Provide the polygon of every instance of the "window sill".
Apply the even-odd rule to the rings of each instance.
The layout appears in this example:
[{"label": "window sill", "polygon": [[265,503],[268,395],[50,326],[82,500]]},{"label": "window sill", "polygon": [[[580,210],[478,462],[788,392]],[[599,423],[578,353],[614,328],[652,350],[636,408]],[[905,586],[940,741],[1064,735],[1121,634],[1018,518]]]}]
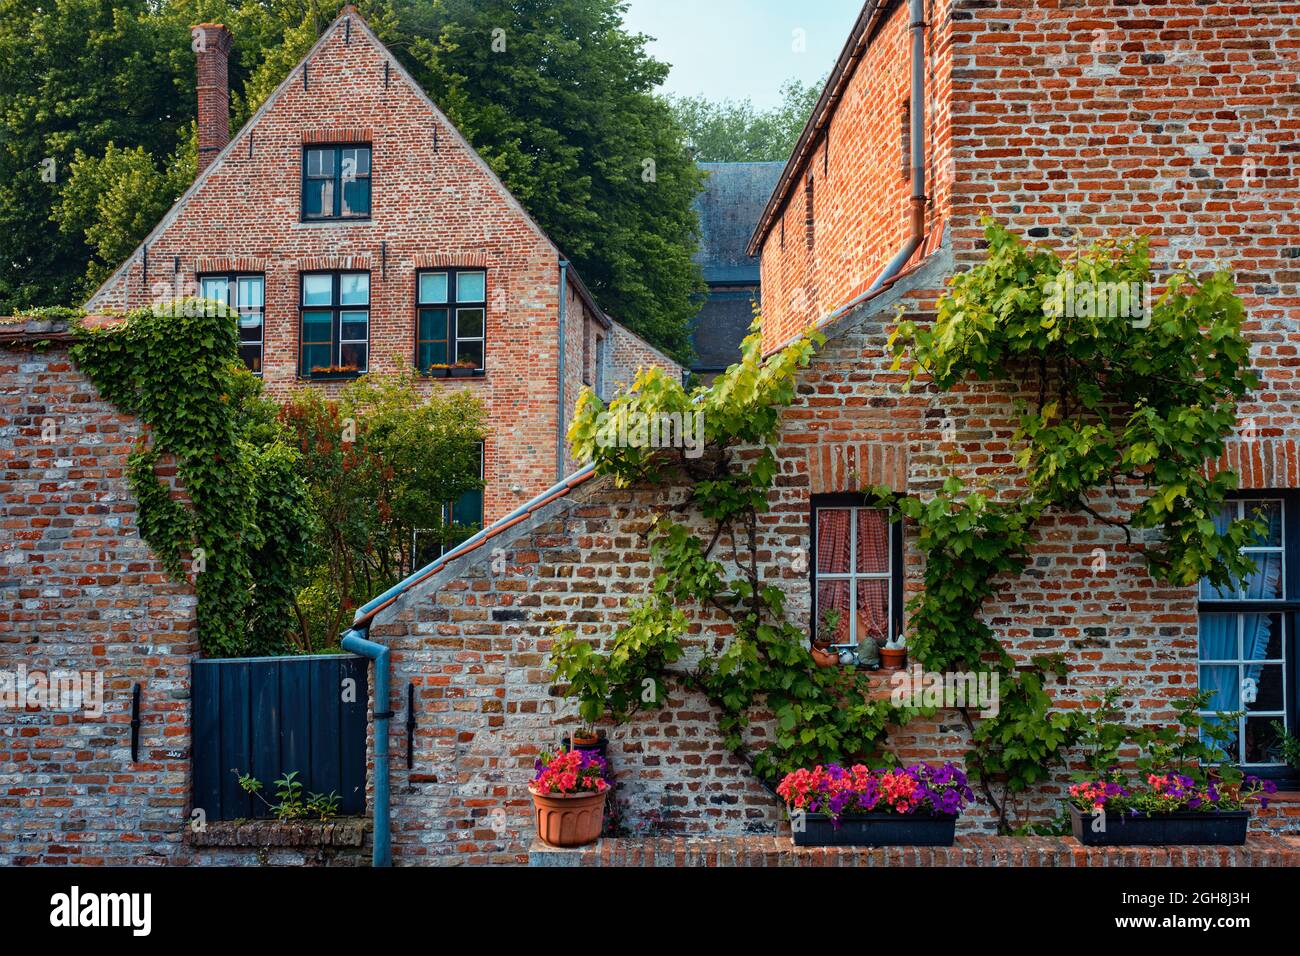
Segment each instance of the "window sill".
[{"label": "window sill", "polygon": [[423,378],[436,379],[481,379],[487,377],[484,369],[458,369],[446,368],[424,370],[419,373]]},{"label": "window sill", "polygon": [[301,375],[297,375],[297,381],[306,383],[317,382],[349,381],[358,379],[368,373],[362,372],[353,372],[351,373],[339,373],[312,375],[305,376]]},{"label": "window sill", "polygon": [[349,217],[347,218],[307,219],[300,219],[296,225],[311,227],[316,226],[362,225],[373,223],[373,217]]}]

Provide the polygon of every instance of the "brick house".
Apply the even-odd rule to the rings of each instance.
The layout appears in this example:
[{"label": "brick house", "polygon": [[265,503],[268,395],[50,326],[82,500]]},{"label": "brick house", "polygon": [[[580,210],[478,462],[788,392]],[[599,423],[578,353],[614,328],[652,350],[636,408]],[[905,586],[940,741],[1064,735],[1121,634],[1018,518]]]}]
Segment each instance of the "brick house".
[{"label": "brick house", "polygon": [[[1020,233],[1061,243],[1138,230],[1150,234],[1157,271],[1224,263],[1235,271],[1248,313],[1247,331],[1265,384],[1241,411],[1254,430],[1232,440],[1225,464],[1239,471],[1244,497],[1268,501],[1278,535],[1265,561],[1266,594],[1210,605],[1195,590],[1156,586],[1118,531],[1077,515],[1062,514],[1044,524],[1029,571],[987,607],[987,616],[1014,655],[1061,651],[1073,670],[1052,695],[1066,709],[1120,681],[1130,722],[1168,722],[1170,699],[1200,685],[1219,691],[1218,706],[1236,708],[1235,687],[1245,672],[1269,684],[1240,730],[1237,757],[1254,770],[1285,776],[1264,724],[1280,718],[1296,729],[1296,582],[1277,573],[1297,562],[1300,453],[1294,430],[1300,399],[1300,270],[1297,65],[1300,19],[1293,5],[1258,5],[1245,12],[1201,4],[1021,3],[930,0],[914,30],[908,3],[868,0],[751,241],[762,264],[766,341],[773,349],[812,323],[830,338],[803,377],[777,446],[780,476],[761,530],[762,553],[803,621],[831,582],[796,570],[818,523],[850,520],[884,528],[879,516],[851,509],[844,498],[873,483],[920,494],[949,474],[995,476],[1011,461],[1012,395],[987,382],[948,393],[904,392],[884,349],[898,314],[925,320],[949,276],[980,259],[980,213],[991,211]],[[357,625],[391,650],[395,681],[413,681],[422,726],[415,743],[417,773],[394,772],[393,851],[399,863],[521,861],[531,835],[527,781],[536,749],[555,742],[574,719],[550,690],[546,653],[557,625],[598,640],[611,634],[654,573],[642,537],[653,507],[675,500],[665,489],[619,489],[580,470],[519,519],[486,529],[477,549],[453,554]],[[680,691],[665,709],[610,730],[610,760],[619,777],[619,814],[630,832],[735,837],[737,842],[699,850],[699,859],[744,861],[756,833],[781,833],[778,803],[721,744],[707,701]],[[962,759],[967,732],[953,711],[893,733],[888,745],[904,759]],[[900,603],[920,585],[920,555],[904,528],[900,559],[883,567],[893,585],[877,610],[890,629],[902,628]],[[1300,830],[1300,802],[1288,793],[1255,822],[1261,830]],[[1049,815],[1065,784],[1061,775],[1026,807]],[[913,96],[911,43],[920,42],[921,88]],[[990,826],[986,808],[963,817],[968,833]],[[623,862],[642,858],[612,843],[597,855]],[[692,621],[703,641],[718,621],[702,615]],[[1097,547],[1109,556],[1101,574],[1088,565]],[[1228,642],[1224,621],[1248,632]]]},{"label": "brick house", "polygon": [[241,354],[274,397],[305,386],[335,390],[364,371],[390,371],[404,363],[426,374],[429,389],[468,387],[489,411],[482,501],[466,501],[461,520],[497,520],[574,468],[562,438],[581,387],[592,386],[603,393],[631,380],[639,366],[656,365],[681,373],[678,365],[606,315],[563,254],[380,41],[353,7],[346,8],[241,130],[230,136],[227,67],[232,35],[222,24],[194,27],[198,75],[199,174],[191,187],[86,305],[92,311],[125,310],[193,294],[222,299],[241,310]]}]

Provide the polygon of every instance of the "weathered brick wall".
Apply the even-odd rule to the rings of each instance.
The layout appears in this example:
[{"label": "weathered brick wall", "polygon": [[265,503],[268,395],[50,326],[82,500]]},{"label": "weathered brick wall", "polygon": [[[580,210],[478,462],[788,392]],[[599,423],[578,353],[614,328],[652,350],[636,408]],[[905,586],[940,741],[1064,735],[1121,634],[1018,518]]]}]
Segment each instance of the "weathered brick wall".
[{"label": "weathered brick wall", "polygon": [[[467,388],[484,401],[490,414],[485,466],[485,517],[501,517],[555,482],[557,469],[558,341],[561,254],[446,118],[433,107],[352,13],[334,23],[304,69],[298,67],[265,108],[238,132],[229,152],[200,178],[193,194],[173,211],[143,247],[88,304],[94,310],[134,308],[195,291],[197,275],[238,270],[265,274],[264,380],[270,394],[281,398],[306,383],[298,378],[300,272],[311,270],[354,268],[370,272],[370,370],[388,372],[415,359],[417,269],[478,267],[487,270],[486,373],[478,379],[430,380],[428,389]],[[371,219],[352,222],[300,221],[302,148],[311,143],[361,142],[373,145]],[[581,350],[581,319],[591,311],[570,282],[566,348]],[[337,394],[342,382],[310,385]],[[579,391],[566,385],[566,406],[571,407]]]},{"label": "weathered brick wall", "polygon": [[[73,367],[59,333],[35,328],[29,339],[52,341],[48,349],[0,345],[0,604],[0,671],[50,674],[57,669],[85,672],[102,681],[102,715],[29,707],[0,709],[0,863],[142,863],[172,861],[183,855],[179,837],[189,796],[189,662],[197,652],[192,588],[170,581],[138,534],[136,505],[126,483],[126,457],[142,433],[140,425],[108,405]],[[132,687],[143,687],[138,763],[130,759]]]},{"label": "weathered brick wall", "polygon": [[[139,422],[110,406],[71,362],[64,322],[0,323],[0,865],[89,865],[218,864],[368,865],[368,829],[359,821],[341,821],[322,836],[298,838],[263,822],[242,828],[240,839],[222,838],[232,825],[218,824],[203,835],[190,832],[191,766],[190,663],[200,653],[195,628],[196,597],[190,585],[170,580],[138,532],[137,505],[127,480],[127,457],[145,433]],[[18,707],[14,686],[62,672],[87,675],[89,694],[78,699],[32,700]],[[132,693],[137,683],[141,689],[138,760],[131,760]]]},{"label": "weathered brick wall", "polygon": [[[653,507],[671,504],[682,489],[617,490],[596,478],[427,582],[375,621],[371,635],[393,648],[397,688],[415,680],[419,718],[415,772],[394,771],[396,857],[401,862],[519,861],[532,832],[527,788],[537,750],[554,744],[575,719],[549,691],[546,655],[557,624],[599,641],[611,635],[654,574],[641,535]],[[801,378],[798,397],[783,419],[777,484],[760,527],[760,558],[766,573],[786,590],[792,614],[806,625],[810,601],[807,568],[809,496],[881,485],[923,495],[952,471],[1005,489],[1014,425],[1010,396],[996,384],[973,386],[948,395],[901,390],[902,374],[890,370],[884,347],[900,303],[910,317],[925,319],[954,260],[946,247],[902,285],[831,328],[831,339]],[[1125,688],[1123,704],[1132,723],[1165,723],[1173,716],[1169,701],[1196,687],[1196,619],[1194,591],[1157,587],[1120,533],[1071,514],[1045,520],[1030,569],[1006,583],[985,614],[1016,658],[1060,651],[1073,668],[1068,680],[1050,691],[1067,708],[1117,682]],[[619,779],[619,812],[628,831],[697,834],[780,831],[777,803],[723,747],[708,704],[678,690],[664,710],[609,730],[611,763]],[[970,740],[957,712],[948,710],[892,731],[887,747],[905,760],[962,760]],[[1065,789],[1072,766],[1020,803],[1016,817],[1049,818]],[[1259,817],[1256,829],[1300,829],[1300,808],[1288,802]],[[921,587],[922,557],[910,536],[905,539],[905,587],[910,595]],[[692,619],[696,640],[725,640],[727,625],[707,616]],[[989,807],[978,803],[962,820],[963,833],[985,832],[993,823]],[[1097,547],[1108,557],[1103,571],[1094,560]],[[754,731],[757,744],[767,732],[761,721]]]}]

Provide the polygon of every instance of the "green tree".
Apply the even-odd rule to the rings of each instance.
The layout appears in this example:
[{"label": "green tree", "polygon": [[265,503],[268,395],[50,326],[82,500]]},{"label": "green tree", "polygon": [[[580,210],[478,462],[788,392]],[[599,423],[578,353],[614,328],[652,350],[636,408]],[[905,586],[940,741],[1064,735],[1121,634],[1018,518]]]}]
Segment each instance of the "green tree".
[{"label": "green tree", "polygon": [[446,522],[444,506],[466,492],[481,489],[479,448],[484,436],[484,413],[481,403],[465,390],[423,398],[409,369],[385,376],[369,375],[348,386],[337,401],[329,400],[313,389],[300,389],[280,412],[300,455],[298,472],[310,489],[310,502],[316,516],[316,563],[310,584],[298,595],[297,608],[304,646],[311,648],[333,640],[347,621],[348,612],[387,589],[412,570],[414,531],[447,544],[469,531]]},{"label": "green tree", "polygon": [[788,159],[821,93],[822,83],[806,85],[795,78],[782,86],[782,104],[766,111],[757,110],[750,99],[714,101],[703,96],[667,98],[670,106],[680,126],[686,131],[687,141],[699,162],[749,162],[784,161]]},{"label": "green tree", "polygon": [[[83,156],[102,156],[112,142],[125,149],[141,149],[161,168],[175,151],[195,114],[194,71],[187,30],[157,15],[150,0],[55,0],[37,5],[21,0],[0,0],[0,232],[6,236],[6,253],[0,260],[0,314],[28,305],[76,302],[93,249],[83,229],[57,230],[49,221],[80,149]],[[124,172],[138,176],[140,167],[129,166]]]},{"label": "green tree", "polygon": [[[690,204],[703,183],[670,110],[653,92],[668,70],[645,53],[645,38],[624,31],[618,0],[372,0],[362,6],[370,24],[484,155],[506,184],[570,257],[610,314],[682,359],[689,351],[688,327],[701,281],[692,261],[699,226]],[[248,119],[336,16],[337,5],[316,0],[60,0],[33,10],[19,0],[0,0],[0,223],[12,241],[0,266],[0,314],[33,304],[76,301],[134,248],[192,175],[191,131],[195,112],[194,63],[189,26],[200,21],[224,21],[235,36],[230,69],[234,128]],[[54,160],[54,181],[41,181],[46,158]]]}]

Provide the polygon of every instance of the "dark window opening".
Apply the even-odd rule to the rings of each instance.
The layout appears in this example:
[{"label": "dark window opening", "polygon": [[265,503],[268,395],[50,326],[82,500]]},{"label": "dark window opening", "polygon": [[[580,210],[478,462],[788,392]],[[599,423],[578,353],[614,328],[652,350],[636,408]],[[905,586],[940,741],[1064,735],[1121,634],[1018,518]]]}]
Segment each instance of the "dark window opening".
[{"label": "dark window opening", "polygon": [[369,218],[371,213],[371,147],[367,145],[345,145],[322,147],[306,147],[303,152],[302,220],[340,220]]},{"label": "dark window opening", "polygon": [[369,272],[325,272],[301,274],[300,315],[300,350],[299,373],[303,378],[355,377],[368,371],[370,276]]},{"label": "dark window opening", "polygon": [[416,363],[418,371],[427,374],[447,374],[454,369],[480,374],[485,369],[486,272],[482,270],[447,270],[417,272]]}]

